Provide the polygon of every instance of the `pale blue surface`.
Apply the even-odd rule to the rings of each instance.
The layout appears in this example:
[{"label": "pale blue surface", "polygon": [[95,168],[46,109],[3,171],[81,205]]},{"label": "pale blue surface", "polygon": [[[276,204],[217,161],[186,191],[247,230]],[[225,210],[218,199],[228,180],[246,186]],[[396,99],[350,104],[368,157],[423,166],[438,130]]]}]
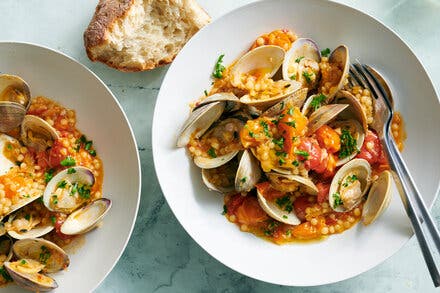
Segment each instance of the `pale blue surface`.
[{"label": "pale blue surface", "polygon": [[[44,45],[61,51],[71,56],[91,69],[107,84],[121,103],[133,127],[138,143],[142,163],[143,181],[141,205],[134,232],[126,250],[115,268],[96,292],[303,292],[434,292],[432,284],[416,241],[412,239],[403,249],[382,264],[366,273],[352,279],[331,285],[307,288],[292,288],[272,285],[248,278],[227,268],[210,256],[190,238],[177,221],[166,203],[156,179],[152,161],[151,142],[151,128],[153,109],[162,79],[167,71],[167,66],[150,72],[126,74],[89,61],[83,48],[82,34],[92,16],[97,1],[80,0],[1,0],[0,40],[26,41]],[[438,92],[440,84],[440,0],[346,0],[337,2],[345,3],[373,15],[394,30],[410,45],[427,69]],[[247,0],[198,0],[214,19],[239,6],[253,1]],[[438,224],[440,220],[440,206],[438,202],[432,211]]]}]

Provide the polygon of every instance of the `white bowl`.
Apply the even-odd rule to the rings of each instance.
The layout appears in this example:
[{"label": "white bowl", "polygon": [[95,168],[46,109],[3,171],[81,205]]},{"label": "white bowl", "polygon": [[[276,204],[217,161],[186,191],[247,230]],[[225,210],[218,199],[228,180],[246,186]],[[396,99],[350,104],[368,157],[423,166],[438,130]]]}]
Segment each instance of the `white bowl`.
[{"label": "white bowl", "polygon": [[224,64],[229,64],[248,49],[258,35],[280,28],[291,28],[301,36],[312,38],[323,48],[334,48],[342,42],[349,47],[352,60],[358,58],[364,63],[372,65],[385,75],[392,89],[397,109],[401,112],[405,120],[408,137],[403,155],[427,204],[432,205],[439,184],[440,172],[440,158],[438,150],[440,143],[440,109],[437,95],[425,70],[417,58],[403,41],[387,27],[371,17],[352,8],[328,1],[310,0],[275,0],[254,3],[238,9],[216,20],[196,34],[183,49],[172,64],[164,80],[158,97],[153,120],[153,151],[155,166],[161,187],[170,207],[184,228],[198,244],[214,257],[227,266],[245,275],[268,282],[285,285],[306,286],[330,283],[350,278],[368,270],[379,264],[399,250],[413,234],[396,190],[389,208],[378,221],[367,227],[360,224],[342,234],[332,236],[324,241],[305,244],[291,244],[278,246],[241,231],[222,216],[222,197],[213,192],[209,192],[202,182],[199,169],[194,165],[184,150],[175,148],[176,138],[189,112],[188,103],[203,95],[204,89],[210,88],[210,77],[216,60],[220,54],[225,54]]},{"label": "white bowl", "polygon": [[[99,155],[102,159],[104,167],[104,176],[103,195],[113,201],[112,208],[107,215],[102,227],[86,234],[84,245],[78,249],[76,253],[70,255],[71,263],[67,270],[53,275],[59,286],[56,292],[89,292],[96,288],[111,270],[118,260],[126,245],[132,231],[137,214],[140,196],[140,164],[135,139],[128,121],[119,104],[110,91],[100,79],[89,70],[72,59],[53,50],[31,44],[6,42],[0,44],[0,72],[18,75],[28,82],[33,97],[40,95],[46,96],[76,111],[78,123],[77,127],[93,141]],[[19,288],[13,285],[6,287],[9,292],[24,292]]]}]

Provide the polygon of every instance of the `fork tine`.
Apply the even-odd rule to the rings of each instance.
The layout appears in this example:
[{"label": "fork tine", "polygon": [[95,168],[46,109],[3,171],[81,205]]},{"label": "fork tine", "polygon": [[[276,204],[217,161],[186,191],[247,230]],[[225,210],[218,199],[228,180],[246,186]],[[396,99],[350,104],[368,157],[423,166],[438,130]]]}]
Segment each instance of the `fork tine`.
[{"label": "fork tine", "polygon": [[369,86],[368,87],[373,94],[376,98],[377,99],[382,99],[390,112],[393,113],[393,111],[384,89],[380,84],[380,83],[377,79],[365,66],[366,65],[362,65],[359,63],[354,63],[353,65],[357,70],[359,74],[363,77]]},{"label": "fork tine", "polygon": [[[352,65],[351,63],[349,71],[351,76],[356,80],[358,84],[362,86],[363,88],[370,89],[371,92],[371,89],[364,77],[361,75],[356,67],[355,68],[353,63]],[[377,99],[377,98],[375,95],[374,97]]]}]

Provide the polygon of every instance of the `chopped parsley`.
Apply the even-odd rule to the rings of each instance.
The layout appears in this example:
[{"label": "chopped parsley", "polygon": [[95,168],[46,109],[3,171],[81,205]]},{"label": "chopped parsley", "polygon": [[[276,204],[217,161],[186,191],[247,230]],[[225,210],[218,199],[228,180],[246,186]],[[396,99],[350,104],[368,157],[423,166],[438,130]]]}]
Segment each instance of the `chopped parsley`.
[{"label": "chopped parsley", "polygon": [[296,128],[296,122],[294,119],[293,121],[285,122],[283,122],[289,126],[294,127],[292,128]]},{"label": "chopped parsley", "polygon": [[41,251],[39,257],[39,259],[42,264],[46,264],[51,255],[51,253],[49,249],[45,246],[43,246],[45,245],[41,246]]},{"label": "chopped parsley", "polygon": [[216,158],[217,156],[217,155],[214,148],[212,146],[207,152],[210,157],[212,158]]},{"label": "chopped parsley", "polygon": [[53,173],[55,173],[55,170],[54,169],[51,169],[47,170],[44,174],[44,182],[45,180],[47,184],[53,177]]},{"label": "chopped parsley", "polygon": [[249,132],[249,136],[253,138],[255,137],[254,133],[250,131]]},{"label": "chopped parsley", "polygon": [[75,166],[76,164],[76,163],[75,159],[69,156],[68,156],[60,162],[61,165],[66,167]]},{"label": "chopped parsley", "polygon": [[69,168],[67,172],[67,174],[72,174],[76,173],[76,170],[73,168]]},{"label": "chopped parsley", "polygon": [[356,144],[356,141],[351,134],[349,130],[345,129],[342,129],[340,137],[341,145],[341,149],[340,149],[338,157],[342,159],[347,157],[354,153],[356,151],[358,151]]},{"label": "chopped parsley", "polygon": [[91,193],[90,186],[86,185],[79,185],[78,183],[77,191],[80,197],[84,199],[89,199]]},{"label": "chopped parsley", "polygon": [[50,218],[53,225],[55,225],[56,221],[56,217],[55,216],[51,216]]},{"label": "chopped parsley", "polygon": [[96,157],[97,153],[96,154],[96,150],[90,150],[88,151],[91,156]]},{"label": "chopped parsley", "polygon": [[4,267],[5,266],[1,266],[0,269],[0,274],[3,278],[4,279],[9,282],[12,282],[13,280],[8,273]]},{"label": "chopped parsley", "polygon": [[333,194],[334,206],[335,207],[337,207],[343,205],[343,202],[341,198],[340,199],[340,194],[337,192]]},{"label": "chopped parsley", "polygon": [[223,205],[223,210],[222,215],[228,214],[227,213],[227,206],[225,205]]},{"label": "chopped parsley", "polygon": [[218,58],[216,63],[214,69],[212,76],[215,78],[219,79],[223,77],[223,72],[225,69],[226,68],[222,65],[224,54],[221,54]]},{"label": "chopped parsley", "polygon": [[286,152],[282,152],[281,150],[281,152],[277,151],[276,154],[276,155],[280,157],[284,157],[284,159],[287,155],[287,153]]},{"label": "chopped parsley", "polygon": [[57,195],[52,195],[52,200],[53,204],[56,204],[54,205],[58,204],[58,199]]},{"label": "chopped parsley", "polygon": [[303,74],[302,74],[305,79],[306,79],[307,83],[309,83],[313,80],[311,79],[314,74],[313,73],[309,73],[305,71],[304,70]]},{"label": "chopped parsley", "polygon": [[24,218],[28,221],[29,221],[31,217],[30,214],[26,214]]},{"label": "chopped parsley", "polygon": [[325,95],[321,94],[319,94],[314,97],[311,102],[310,105],[316,111],[327,98]]},{"label": "chopped parsley", "polygon": [[278,206],[281,209],[289,213],[293,210],[293,207],[292,202],[289,195],[285,195],[285,196],[276,199],[275,202]]},{"label": "chopped parsley", "polygon": [[57,187],[58,188],[64,189],[66,187],[67,183],[65,180],[61,180],[63,181],[58,182]]},{"label": "chopped parsley", "polygon": [[321,55],[324,57],[328,57],[330,53],[330,49],[329,48],[325,48],[327,49],[321,50]]},{"label": "chopped parsley", "polygon": [[7,148],[8,150],[12,150],[13,148],[11,144],[7,144]]},{"label": "chopped parsley", "polygon": [[305,160],[307,160],[309,156],[309,153],[307,151],[301,150],[295,150],[295,154],[298,155],[302,156]]},{"label": "chopped parsley", "polygon": [[68,195],[72,196],[75,195],[78,191],[78,184],[76,181],[72,186],[71,191],[70,189],[70,194]]},{"label": "chopped parsley", "polygon": [[260,124],[263,128],[264,133],[267,137],[271,137],[271,134],[270,133],[268,124],[264,121],[260,121]]},{"label": "chopped parsley", "polygon": [[296,160],[295,159],[292,163],[293,166],[298,167],[299,166],[299,162]]},{"label": "chopped parsley", "polygon": [[296,74],[294,74],[290,76],[291,81],[292,80],[296,80]]},{"label": "chopped parsley", "polygon": [[248,177],[244,177],[239,180],[243,183],[245,183],[246,182],[247,178]]},{"label": "chopped parsley", "polygon": [[304,58],[306,57],[303,56],[301,56],[295,59],[296,64],[297,63],[301,63],[299,62]]},{"label": "chopped parsley", "polygon": [[275,230],[279,225],[279,223],[273,220],[269,222],[266,229],[264,229],[264,234],[267,236],[273,236],[273,234],[275,231]]},{"label": "chopped parsley", "polygon": [[206,96],[208,96],[208,94],[207,90],[204,90],[205,97]]},{"label": "chopped parsley", "polygon": [[279,165],[283,165],[285,163],[285,159],[283,158],[279,158],[279,162],[278,160]]},{"label": "chopped parsley", "polygon": [[289,218],[286,216],[288,215],[286,215],[281,216],[285,219]]},{"label": "chopped parsley", "polygon": [[22,259],[20,263],[23,265],[27,264],[27,261],[24,259]]},{"label": "chopped parsley", "polygon": [[88,153],[94,157],[96,156],[96,151],[92,149],[93,145],[93,141],[88,141],[86,137],[83,135],[78,139],[76,141],[76,145],[74,149],[77,153],[80,150],[81,146],[84,146],[84,148]]},{"label": "chopped parsley", "polygon": [[290,107],[287,113],[289,115],[293,115],[294,110],[291,106],[291,109]]},{"label": "chopped parsley", "polygon": [[284,147],[284,137],[280,137],[279,139],[273,139],[272,142],[279,147],[282,148]]},{"label": "chopped parsley", "polygon": [[285,234],[287,237],[291,237],[291,230],[289,229],[287,230],[286,230]]},{"label": "chopped parsley", "polygon": [[352,176],[348,176],[345,181],[342,185],[344,186],[342,187],[346,187],[355,181],[359,179],[358,178],[354,173]]}]

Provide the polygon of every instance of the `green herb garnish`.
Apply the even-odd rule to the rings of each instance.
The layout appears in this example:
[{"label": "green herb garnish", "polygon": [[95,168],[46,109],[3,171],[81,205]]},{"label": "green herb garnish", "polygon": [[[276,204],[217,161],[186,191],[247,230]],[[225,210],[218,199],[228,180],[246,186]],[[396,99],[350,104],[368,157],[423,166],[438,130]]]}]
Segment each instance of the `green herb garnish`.
[{"label": "green herb garnish", "polygon": [[218,58],[214,68],[213,74],[212,74],[214,78],[215,78],[219,79],[223,77],[223,72],[225,69],[226,68],[222,65],[224,54],[221,54]]},{"label": "green herb garnish", "polygon": [[307,83],[309,83],[313,80],[311,79],[314,74],[313,73],[309,73],[305,71],[304,70],[302,74],[305,79],[306,79]]},{"label": "green herb garnish", "polygon": [[312,99],[312,100],[310,104],[311,108],[312,106],[315,111],[316,111],[327,98],[325,95],[321,94],[320,94],[316,96]]},{"label": "green herb garnish", "polygon": [[341,144],[341,149],[340,149],[338,157],[342,159],[347,157],[354,153],[356,151],[358,151],[356,144],[356,140],[354,139],[349,130],[346,129],[342,129],[340,138]]},{"label": "green herb garnish", "polygon": [[296,64],[297,63],[301,63],[299,62],[304,58],[306,57],[303,56],[301,56],[295,59]]},{"label": "green herb garnish", "polygon": [[339,207],[337,206],[343,205],[343,202],[341,198],[340,199],[340,194],[337,192],[333,194],[334,203],[334,207]]},{"label": "green herb garnish", "polygon": [[48,183],[53,177],[55,171],[54,169],[50,169],[44,173],[45,182]]},{"label": "green herb garnish", "polygon": [[22,259],[20,263],[23,265],[27,264],[27,261],[24,259]]},{"label": "green herb garnish", "polygon": [[58,182],[57,187],[58,188],[64,189],[66,187],[67,183],[65,180],[61,180],[63,181]]},{"label": "green herb garnish", "polygon": [[208,94],[207,90],[204,90],[205,97],[206,96],[208,96]]},{"label": "green herb garnish", "polygon": [[271,134],[270,133],[268,124],[264,121],[260,121],[260,125],[263,127],[264,133],[267,137],[271,137]]},{"label": "green herb garnish", "polygon": [[293,119],[293,121],[285,122],[283,122],[289,126],[294,127],[292,128],[296,128],[296,123]]},{"label": "green herb garnish", "polygon": [[50,250],[45,246],[41,246],[41,251],[39,257],[40,262],[44,264],[46,264],[48,259],[50,258],[51,254]]},{"label": "green herb garnish", "polygon": [[56,217],[55,216],[51,216],[50,218],[53,225],[55,225],[56,221]]},{"label": "green herb garnish", "polygon": [[246,182],[247,178],[248,177],[244,177],[239,180],[243,183],[245,183]]},{"label": "green herb garnish", "polygon": [[280,137],[279,139],[273,139],[272,142],[279,147],[282,148],[284,147],[284,137]]},{"label": "green herb garnish", "polygon": [[309,156],[309,153],[307,151],[301,150],[295,150],[295,154],[304,157],[305,160],[307,160]]},{"label": "green herb garnish", "polygon": [[0,274],[6,281],[10,282],[14,281],[13,280],[8,273],[4,267],[5,266],[1,266],[0,269]]},{"label": "green herb garnish", "polygon": [[291,109],[290,107],[287,113],[289,115],[293,115],[294,110],[291,106]]},{"label": "green herb garnish", "polygon": [[327,49],[321,50],[321,55],[324,57],[328,57],[330,53],[330,49],[329,48],[325,48]]},{"label": "green herb garnish", "polygon": [[76,163],[75,159],[69,156],[68,156],[60,162],[60,165],[67,167],[74,166],[76,165]]},{"label": "green herb garnish", "polygon": [[293,166],[298,167],[299,166],[299,162],[296,160],[292,162],[292,164]]},{"label": "green herb garnish", "polygon": [[30,214],[26,214],[24,218],[28,221],[29,221],[31,217]]},{"label": "green herb garnish", "polygon": [[76,170],[73,168],[69,168],[67,172],[67,174],[72,174],[76,173]]},{"label": "green herb garnish", "polygon": [[210,157],[212,158],[216,158],[217,156],[217,155],[214,148],[212,146],[207,152]]},{"label": "green herb garnish", "polygon": [[345,187],[346,187],[355,181],[359,179],[358,178],[354,173],[352,176],[348,176],[346,179],[346,181],[342,184],[344,188]]},{"label": "green herb garnish", "polygon": [[289,213],[293,210],[293,206],[289,195],[285,195],[285,196],[276,199],[275,202],[281,210],[282,209],[287,212]]},{"label": "green herb garnish", "polygon": [[228,214],[227,213],[227,206],[225,205],[223,205],[223,210],[222,215]]},{"label": "green herb garnish", "polygon": [[290,76],[291,81],[292,80],[296,80],[296,74],[294,74]]}]

